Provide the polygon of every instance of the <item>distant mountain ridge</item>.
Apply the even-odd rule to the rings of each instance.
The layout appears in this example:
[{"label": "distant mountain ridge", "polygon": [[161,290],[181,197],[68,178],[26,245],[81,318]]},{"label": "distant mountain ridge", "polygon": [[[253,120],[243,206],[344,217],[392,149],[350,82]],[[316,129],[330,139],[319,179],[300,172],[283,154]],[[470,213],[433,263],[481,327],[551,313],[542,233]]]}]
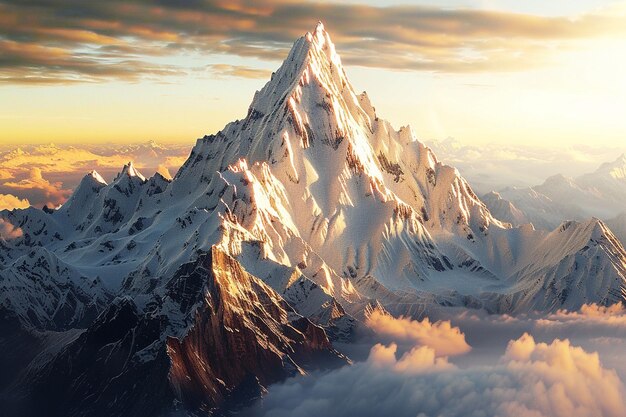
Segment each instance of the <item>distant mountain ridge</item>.
[{"label": "distant mountain ridge", "polygon": [[541,185],[524,188],[509,188],[499,191],[496,195],[492,193],[485,195],[483,199],[492,212],[498,217],[515,225],[531,223],[540,228],[551,229],[568,219],[582,220],[595,217],[605,220],[617,234],[622,242],[626,242],[626,234],[622,232],[626,225],[620,221],[626,211],[626,155],[622,154],[616,160],[602,164],[596,171],[573,178],[568,178],[562,175],[556,175],[549,178]]}]

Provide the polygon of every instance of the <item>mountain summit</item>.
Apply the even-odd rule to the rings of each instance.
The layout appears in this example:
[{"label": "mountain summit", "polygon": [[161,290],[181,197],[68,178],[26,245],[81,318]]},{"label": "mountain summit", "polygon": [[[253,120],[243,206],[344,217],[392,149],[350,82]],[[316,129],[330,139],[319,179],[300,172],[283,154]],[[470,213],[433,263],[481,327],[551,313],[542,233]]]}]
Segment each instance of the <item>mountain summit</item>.
[{"label": "mountain summit", "polygon": [[[87,175],[68,202],[50,214],[33,208],[0,212],[0,219],[22,232],[0,240],[0,332],[9,344],[33,339],[34,351],[11,350],[4,356],[7,381],[18,381],[4,389],[19,393],[11,407],[17,415],[155,415],[183,408],[210,415],[235,409],[262,394],[266,386],[289,376],[348,362],[336,342],[348,342],[371,306],[414,317],[452,305],[509,313],[579,307],[588,302],[608,304],[625,299],[626,252],[601,222],[567,223],[550,234],[536,231],[529,225],[516,228],[495,218],[456,169],[444,164],[404,126],[398,130],[378,117],[366,93],[355,93],[328,33],[322,24],[296,41],[286,59],[267,84],[255,94],[246,117],[226,125],[220,132],[199,139],[173,181],[156,174],[146,179],[129,163],[110,185],[95,174]],[[150,376],[151,389],[135,381]]]}]

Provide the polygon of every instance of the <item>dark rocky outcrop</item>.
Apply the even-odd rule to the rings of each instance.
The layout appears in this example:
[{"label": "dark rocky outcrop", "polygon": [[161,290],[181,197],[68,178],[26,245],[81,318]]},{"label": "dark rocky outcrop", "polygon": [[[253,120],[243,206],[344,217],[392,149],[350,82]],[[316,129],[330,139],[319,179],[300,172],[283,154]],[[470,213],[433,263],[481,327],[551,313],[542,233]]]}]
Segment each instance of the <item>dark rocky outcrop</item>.
[{"label": "dark rocky outcrop", "polygon": [[117,297],[85,331],[78,331],[75,337],[62,337],[62,333],[37,334],[17,327],[12,330],[5,324],[5,330],[14,335],[3,340],[25,341],[37,351],[22,353],[21,358],[22,372],[14,369],[13,376],[18,375],[14,384],[5,387],[1,394],[6,416],[156,416],[179,409],[190,410],[200,415],[220,415],[248,403],[259,396],[269,384],[311,368],[346,364],[345,358],[333,350],[324,330],[298,314],[273,290],[259,279],[246,272],[237,261],[214,247],[181,267],[167,285],[164,296],[141,311],[130,297]]}]

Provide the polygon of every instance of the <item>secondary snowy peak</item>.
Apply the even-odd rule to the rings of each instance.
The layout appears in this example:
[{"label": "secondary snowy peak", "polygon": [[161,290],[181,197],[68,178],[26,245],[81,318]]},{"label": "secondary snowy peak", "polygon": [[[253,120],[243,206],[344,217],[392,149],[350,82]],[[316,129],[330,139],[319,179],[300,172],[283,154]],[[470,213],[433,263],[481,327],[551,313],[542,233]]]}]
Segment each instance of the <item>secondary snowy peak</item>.
[{"label": "secondary snowy peak", "polygon": [[567,243],[564,245],[556,245],[560,251],[567,251],[578,250],[592,242],[602,243],[617,248],[621,246],[618,241],[605,223],[598,219],[593,218],[583,222],[571,221],[567,221],[549,235],[548,239],[557,237]]},{"label": "secondary snowy peak", "polygon": [[565,192],[570,191],[570,189],[577,189],[578,187],[574,179],[565,176],[561,174],[556,174],[546,179],[544,183],[535,189],[541,190],[546,189],[557,192],[561,190]]},{"label": "secondary snowy peak", "polygon": [[96,170],[93,170],[83,178],[83,181],[91,181],[94,183],[98,184],[107,185],[107,183],[104,179]]},{"label": "secondary snowy peak", "polygon": [[525,214],[509,201],[503,198],[499,193],[493,191],[482,196],[482,200],[486,205],[492,214],[497,218],[506,222],[510,223],[515,226],[519,226],[523,224],[533,223],[525,215]]},{"label": "secondary snowy peak", "polygon": [[91,172],[84,176],[72,195],[73,198],[78,195],[82,195],[90,193],[97,193],[99,190],[108,185],[102,176],[96,171],[92,170]]},{"label": "secondary snowy peak", "polygon": [[626,154],[621,154],[615,161],[604,163],[593,173],[580,178],[584,178],[590,176],[596,177],[601,176],[618,180],[626,181]]},{"label": "secondary snowy peak", "polygon": [[148,180],[130,162],[125,165],[109,185],[97,172],[93,171],[84,177],[75,191],[65,204],[53,213],[53,217],[63,229],[62,237],[77,239],[74,233],[79,233],[83,237],[99,237],[104,233],[117,231],[129,220],[135,215],[137,207],[142,204],[142,197],[149,197],[154,194],[161,193],[170,183],[158,174]]},{"label": "secondary snowy peak", "polygon": [[162,193],[167,187],[171,183],[171,179],[167,178],[157,171],[153,176],[148,179],[146,185],[146,194],[149,196]]},{"label": "secondary snowy peak", "polygon": [[133,178],[137,178],[143,182],[147,180],[135,167],[132,161],[131,161],[124,165],[121,172],[115,178],[114,182],[121,181],[124,177]]},{"label": "secondary snowy peak", "polygon": [[545,311],[561,308],[575,309],[591,301],[607,305],[625,300],[626,294],[626,251],[619,241],[602,221],[594,218],[584,222],[568,221],[549,234],[539,243],[526,261],[526,265],[518,270],[513,276],[518,281],[517,290],[511,301],[514,311],[527,311],[533,309]]},{"label": "secondary snowy peak", "polygon": [[[84,176],[79,184],[70,197],[61,207],[59,211],[64,212],[68,212],[70,216],[80,214],[76,211],[84,211],[87,206],[100,191],[102,189],[108,185],[107,183],[97,171],[93,170],[91,172]],[[74,208],[70,214],[70,207]]]}]

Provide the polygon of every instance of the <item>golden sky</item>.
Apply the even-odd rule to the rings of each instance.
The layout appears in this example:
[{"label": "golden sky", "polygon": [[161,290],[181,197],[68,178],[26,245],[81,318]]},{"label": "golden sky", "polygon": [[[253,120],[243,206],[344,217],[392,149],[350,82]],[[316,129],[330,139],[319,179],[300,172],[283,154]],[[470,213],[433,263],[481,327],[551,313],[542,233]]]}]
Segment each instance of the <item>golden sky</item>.
[{"label": "golden sky", "polygon": [[136,142],[150,140],[191,143],[202,135],[216,132],[231,120],[245,116],[250,100],[285,56],[293,41],[322,20],[334,40],[355,88],[368,91],[379,113],[397,126],[411,124],[421,139],[442,139],[450,136],[466,144],[499,143],[570,146],[583,143],[626,148],[626,2],[619,0],[482,1],[470,0],[309,2],[293,1],[126,1],[88,2],[73,0],[0,0],[0,144]]}]

